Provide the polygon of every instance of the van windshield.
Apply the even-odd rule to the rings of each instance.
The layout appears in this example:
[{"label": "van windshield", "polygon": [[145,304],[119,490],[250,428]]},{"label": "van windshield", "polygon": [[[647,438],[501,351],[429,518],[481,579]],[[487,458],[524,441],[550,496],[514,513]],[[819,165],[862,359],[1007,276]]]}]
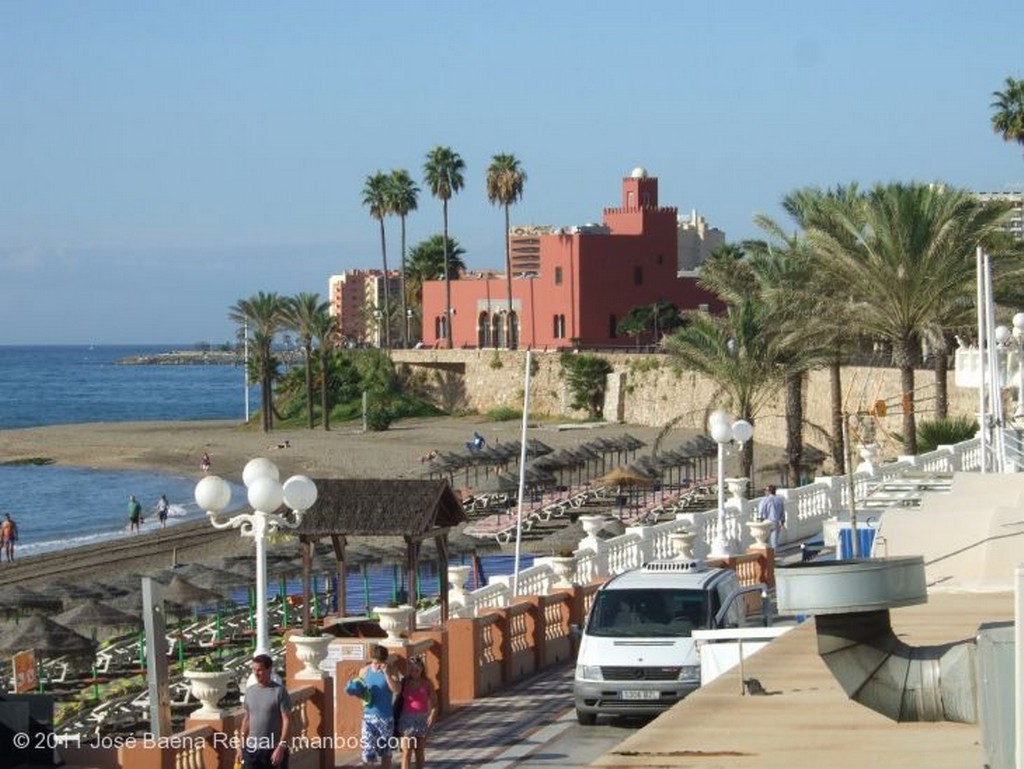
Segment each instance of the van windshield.
[{"label": "van windshield", "polygon": [[699,590],[643,589],[601,591],[597,593],[588,621],[586,631],[590,636],[614,637],[689,637],[694,629],[705,629],[709,627],[709,610],[706,592]]}]

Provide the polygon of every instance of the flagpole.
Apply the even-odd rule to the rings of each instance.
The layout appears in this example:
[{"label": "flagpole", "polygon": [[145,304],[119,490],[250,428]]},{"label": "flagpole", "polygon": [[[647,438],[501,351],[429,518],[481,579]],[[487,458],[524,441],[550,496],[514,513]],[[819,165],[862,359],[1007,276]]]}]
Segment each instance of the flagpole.
[{"label": "flagpole", "polygon": [[524,396],[522,419],[518,495],[518,503],[512,592],[513,596],[518,595],[518,586],[520,566],[520,557],[523,516],[523,507],[525,487],[525,473],[527,457],[527,431],[529,416],[532,358],[532,350],[528,349],[526,353]]},{"label": "flagpole", "polygon": [[244,320],[244,358],[243,362],[244,376],[244,413],[245,423],[248,424],[250,420],[249,389],[248,368],[249,349],[248,345],[247,320]]}]

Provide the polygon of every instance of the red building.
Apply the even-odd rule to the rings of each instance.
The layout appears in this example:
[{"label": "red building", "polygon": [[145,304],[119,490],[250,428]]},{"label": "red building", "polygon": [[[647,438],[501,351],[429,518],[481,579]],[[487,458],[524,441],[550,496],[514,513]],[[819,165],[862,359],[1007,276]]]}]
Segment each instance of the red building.
[{"label": "red building", "polygon": [[[605,209],[601,226],[593,224],[513,236],[512,308],[509,313],[505,276],[475,279],[471,275],[451,282],[453,344],[457,347],[507,347],[506,335],[511,333],[514,346],[537,348],[628,346],[633,341],[618,334],[617,326],[635,306],[650,306],[659,300],[668,300],[681,309],[719,309],[721,305],[712,295],[697,286],[694,275],[679,277],[677,209],[658,205],[658,181],[639,168],[622,182],[622,207]],[[423,342],[430,347],[445,345],[445,282],[431,280],[423,285]]]}]

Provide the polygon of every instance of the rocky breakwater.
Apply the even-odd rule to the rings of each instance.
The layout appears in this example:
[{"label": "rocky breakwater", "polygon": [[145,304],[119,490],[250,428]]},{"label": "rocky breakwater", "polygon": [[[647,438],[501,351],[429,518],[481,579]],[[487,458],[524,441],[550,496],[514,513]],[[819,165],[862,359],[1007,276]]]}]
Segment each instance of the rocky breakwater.
[{"label": "rocky breakwater", "polygon": [[171,351],[160,353],[130,356],[117,361],[117,365],[240,365],[243,361],[243,355],[233,351],[211,350],[206,351],[195,350],[191,351]]}]

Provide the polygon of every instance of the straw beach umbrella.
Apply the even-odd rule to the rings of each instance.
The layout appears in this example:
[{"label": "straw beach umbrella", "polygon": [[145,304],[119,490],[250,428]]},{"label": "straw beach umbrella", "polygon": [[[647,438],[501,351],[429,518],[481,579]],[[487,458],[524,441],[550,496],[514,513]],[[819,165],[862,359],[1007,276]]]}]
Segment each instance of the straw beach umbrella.
[{"label": "straw beach umbrella", "polygon": [[[121,629],[136,629],[142,625],[142,621],[140,617],[94,599],[89,599],[58,615],[53,620],[77,631],[86,631],[94,638],[114,634]],[[111,631],[113,629],[114,633],[100,633],[100,631]]]},{"label": "straw beach umbrella", "polygon": [[45,616],[34,615],[24,619],[0,634],[0,654],[8,656],[21,651],[31,649],[42,655],[51,656],[57,655],[78,656],[92,655],[95,651],[96,642]]}]

